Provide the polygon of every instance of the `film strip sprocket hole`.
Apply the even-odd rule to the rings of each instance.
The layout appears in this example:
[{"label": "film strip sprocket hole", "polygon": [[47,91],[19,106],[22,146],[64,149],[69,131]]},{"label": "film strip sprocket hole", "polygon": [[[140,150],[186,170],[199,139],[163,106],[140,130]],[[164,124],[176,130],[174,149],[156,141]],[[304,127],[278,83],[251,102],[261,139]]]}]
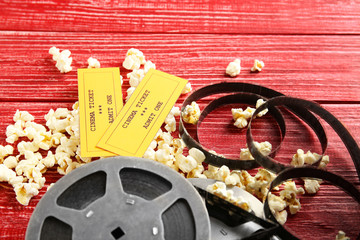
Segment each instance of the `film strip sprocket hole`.
[{"label": "film strip sprocket hole", "polygon": [[[196,101],[204,97],[222,93],[228,93],[233,95],[221,97],[211,102],[203,111],[199,120],[198,127],[207,114],[216,108],[225,104],[244,102],[252,102],[251,99],[260,97],[267,100],[263,105],[256,109],[249,123],[246,136],[247,144],[252,155],[256,159],[253,162],[224,158],[211,153],[204,148],[197,140],[190,136],[182,119],[180,117],[179,131],[181,136],[188,148],[197,148],[203,152],[206,157],[205,162],[217,166],[225,165],[232,169],[244,169],[246,170],[254,168],[260,165],[269,170],[276,173],[280,173],[289,169],[291,173],[296,173],[299,168],[293,169],[292,166],[283,164],[276,161],[270,156],[263,156],[255,146],[251,130],[251,123],[256,115],[263,110],[267,108],[273,112],[272,116],[277,120],[283,138],[285,137],[286,127],[282,115],[276,116],[277,106],[284,106],[310,126],[317,136],[320,142],[323,156],[327,148],[328,144],[327,136],[322,125],[318,119],[313,113],[325,120],[335,131],[344,143],[354,163],[359,178],[360,180],[360,149],[356,142],[349,132],[338,119],[319,105],[313,102],[301,99],[288,97],[278,92],[268,88],[257,85],[246,83],[225,82],[207,86],[193,92],[183,103],[182,110],[193,101]],[[331,177],[327,180],[338,187],[339,178],[344,183],[342,187],[353,196],[357,196],[359,193],[358,189],[341,177],[337,175],[336,179]],[[318,179],[322,179],[323,171],[316,174]],[[321,157],[312,165],[316,167],[320,163]],[[288,232],[289,239],[298,239]],[[297,177],[306,177],[305,173],[308,168],[303,172],[304,176]],[[287,177],[292,179],[292,176]],[[270,218],[272,216],[266,215]]]}]

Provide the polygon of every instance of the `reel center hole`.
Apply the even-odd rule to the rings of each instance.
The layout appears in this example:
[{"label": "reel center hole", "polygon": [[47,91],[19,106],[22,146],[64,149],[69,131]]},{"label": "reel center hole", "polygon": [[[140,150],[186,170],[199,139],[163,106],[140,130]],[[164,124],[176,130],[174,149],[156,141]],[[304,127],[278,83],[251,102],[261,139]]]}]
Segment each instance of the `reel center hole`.
[{"label": "reel center hole", "polygon": [[121,237],[125,235],[125,234],[120,227],[118,227],[111,232],[111,233],[114,238],[115,240],[116,238],[116,240],[121,238]]}]

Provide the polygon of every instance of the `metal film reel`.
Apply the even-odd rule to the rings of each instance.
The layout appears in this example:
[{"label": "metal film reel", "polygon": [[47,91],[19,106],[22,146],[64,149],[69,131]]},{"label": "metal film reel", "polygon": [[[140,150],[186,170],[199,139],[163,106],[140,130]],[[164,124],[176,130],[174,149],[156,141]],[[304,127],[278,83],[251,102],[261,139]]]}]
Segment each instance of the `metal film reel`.
[{"label": "metal film reel", "polygon": [[187,239],[206,240],[210,239],[210,227],[209,216],[200,196],[193,186],[180,175],[162,164],[149,160],[132,157],[114,157],[96,161],[77,169],[60,179],[43,197],[38,204],[30,220],[26,234],[26,240],[67,239],[119,239],[123,240],[144,239],[163,239],[180,240]]}]

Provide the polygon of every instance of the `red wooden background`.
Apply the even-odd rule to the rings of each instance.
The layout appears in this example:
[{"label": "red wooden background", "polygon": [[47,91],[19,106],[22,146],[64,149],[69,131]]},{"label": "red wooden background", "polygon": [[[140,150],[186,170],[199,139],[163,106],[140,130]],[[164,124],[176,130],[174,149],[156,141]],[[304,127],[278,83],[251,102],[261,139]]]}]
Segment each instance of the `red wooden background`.
[{"label": "red wooden background", "polygon": [[[53,0],[34,1],[26,0],[0,0],[0,144],[5,145],[5,127],[12,123],[12,117],[16,109],[28,111],[35,116],[37,122],[44,123],[43,115],[51,108],[70,107],[77,99],[77,68],[87,67],[87,58],[93,56],[101,62],[102,67],[121,67],[121,73],[125,79],[127,71],[121,65],[127,50],[132,47],[142,50],[147,58],[156,64],[158,69],[189,80],[195,89],[211,83],[230,80],[260,84],[292,96],[317,101],[341,120],[360,144],[360,0],[334,0],[300,1],[284,0],[232,1],[218,0],[176,1],[166,0],[114,1],[82,0],[73,1]],[[353,239],[360,230],[360,207],[341,191],[325,183],[315,197],[301,197],[302,209],[297,215],[290,217],[286,226],[295,232],[303,239],[334,239],[338,230],[345,230]],[[200,138],[205,145],[221,153],[236,157],[240,147],[244,147],[244,132],[231,127],[231,119],[224,116],[226,108],[216,111],[208,116],[200,131]],[[14,191],[0,186],[0,239],[23,239],[29,218],[46,188],[25,207],[16,202]],[[288,135],[278,156],[283,162],[290,158],[298,147],[315,150],[319,147],[313,134],[294,117],[286,116],[289,123]],[[330,157],[329,170],[341,175],[359,187],[359,182],[354,166],[344,146],[334,132],[327,127],[329,138],[329,149],[327,153]],[[74,70],[66,74],[60,74],[47,51],[52,46],[72,51]],[[227,64],[236,58],[242,58],[242,71],[238,77],[231,79],[224,74]],[[256,74],[249,72],[255,58],[265,61],[265,70]],[[46,173],[47,185],[61,178],[54,169]],[[126,80],[124,86],[124,92],[129,85]],[[183,103],[183,95],[176,105]],[[228,137],[219,138],[224,132]],[[259,133],[272,130],[261,129]]]}]

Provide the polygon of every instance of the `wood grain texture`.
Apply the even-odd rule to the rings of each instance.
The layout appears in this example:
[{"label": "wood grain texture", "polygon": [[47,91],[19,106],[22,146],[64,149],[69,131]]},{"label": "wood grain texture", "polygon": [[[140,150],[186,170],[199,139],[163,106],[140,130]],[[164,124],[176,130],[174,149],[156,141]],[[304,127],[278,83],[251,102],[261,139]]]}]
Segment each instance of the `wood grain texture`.
[{"label": "wood grain texture", "polygon": [[[303,36],[255,35],[207,35],[189,34],[183,35],[161,34],[124,34],[102,33],[50,33],[28,32],[0,32],[0,100],[5,101],[20,101],[24,98],[28,101],[75,101],[77,97],[77,77],[76,68],[87,68],[87,59],[92,56],[100,60],[102,67],[120,67],[125,57],[126,51],[132,47],[142,50],[147,58],[155,63],[158,69],[189,80],[195,89],[203,85],[223,81],[232,81],[247,82],[262,85],[295,97],[321,101],[360,101],[360,37],[356,36]],[[51,46],[55,46],[72,51],[73,63],[73,70],[67,74],[63,74],[58,71],[48,51]],[[224,75],[227,64],[236,58],[242,59],[242,70],[239,76],[234,79]],[[249,73],[255,58],[265,61],[265,67],[261,73]],[[124,79],[129,71],[121,67],[121,73]],[[125,79],[124,89],[129,86]]]},{"label": "wood grain texture", "polygon": [[[225,81],[247,82],[262,85],[292,96],[316,101],[342,121],[360,145],[360,119],[359,115],[360,93],[360,0],[318,0],[314,1],[298,0],[251,1],[203,0],[192,1],[152,0],[126,1],[112,0],[65,0],[0,0],[0,145],[6,144],[5,139],[6,126],[11,124],[16,109],[28,111],[35,116],[35,122],[45,124],[44,115],[52,108],[65,107],[70,108],[77,99],[77,68],[87,68],[87,59],[92,56],[98,59],[103,67],[120,67],[124,79],[123,94],[129,86],[126,75],[129,71],[121,67],[127,50],[134,47],[143,51],[147,59],[155,63],[158,69],[189,80],[194,89],[213,83]],[[344,230],[353,240],[358,235],[360,223],[360,206],[340,190],[324,182],[320,192],[314,196],[301,197],[302,209],[298,214],[289,217],[286,226],[302,239],[334,239],[338,230]],[[8,184],[0,184],[0,240],[24,239],[27,224],[33,211],[50,183],[55,182],[61,177],[53,168],[45,174],[47,181],[44,187],[28,206],[21,206],[15,199],[15,194]],[[199,129],[199,138],[202,144],[208,148],[235,158],[245,144],[245,132],[234,127],[230,114],[230,105],[210,113]],[[320,152],[320,146],[314,133],[296,117],[286,113],[287,135],[276,157],[279,162],[288,163],[297,148]],[[340,175],[360,188],[360,183],[351,159],[340,139],[328,125],[324,123],[330,144],[326,153],[330,158],[328,170]],[[257,141],[269,140],[275,146],[279,143],[278,128],[270,116],[255,119],[253,133]],[[73,71],[64,75],[58,71],[48,51],[51,46],[71,50],[73,59]],[[226,66],[237,57],[241,59],[242,71],[238,77],[232,78],[225,75]],[[265,67],[261,73],[249,73],[255,58],[265,61]],[[199,101],[201,109],[212,99]],[[184,94],[175,105],[180,106],[184,99]]]},{"label": "wood grain texture", "polygon": [[[340,190],[324,182],[317,196],[303,196],[301,199],[303,210],[296,215],[290,217],[286,225],[290,229],[303,239],[332,239],[340,228],[352,236],[357,236],[357,227],[360,223],[360,215],[360,206]],[[234,128],[229,110],[230,106],[225,106],[210,113],[199,130],[199,139],[203,145],[218,152],[223,153],[231,157],[237,157],[241,148],[245,147],[245,131]],[[36,205],[45,192],[47,187],[50,183],[55,182],[61,177],[54,168],[44,174],[47,180],[45,186],[37,197],[33,198],[28,206],[22,206],[16,201],[14,192],[9,185],[0,188],[0,217],[2,221],[0,239],[23,239],[26,229],[27,223]],[[298,119],[291,115],[285,114],[287,126],[287,135],[276,158],[280,162],[288,163],[297,148],[319,152],[320,147],[313,132]],[[12,117],[16,109],[29,111],[35,118],[35,122],[42,124],[46,123],[43,117],[50,109],[61,107],[71,108],[72,102],[0,102],[0,113],[2,117],[0,124],[0,144],[5,145],[5,132],[6,126],[13,123]],[[329,127],[325,125],[328,136],[329,144],[327,153],[330,158],[328,170],[342,176],[360,188],[360,183],[351,159],[340,139]],[[340,119],[353,135],[357,142],[360,143],[360,124],[357,104],[323,104],[324,108]],[[278,130],[269,116],[264,116],[253,123],[255,140],[261,141],[269,140],[275,145],[277,141],[276,134]],[[203,101],[200,108],[203,108],[207,101]],[[315,233],[319,234],[318,237],[311,236]],[[335,221],[339,218],[343,221]],[[181,103],[180,99],[177,104]]]},{"label": "wood grain texture", "polygon": [[40,1],[2,0],[0,4],[0,30],[14,30],[80,32],[124,32],[199,33],[220,33],[247,34],[251,33],[270,34],[325,34],[329,33],[344,34],[358,34],[360,30],[360,6],[358,0],[346,0],[342,1],[330,0],[305,1],[279,0],[271,1],[261,0],[256,2],[247,0],[235,1],[220,0],[174,1],[158,0],[122,1],[117,0],[113,1],[90,0],[74,1],[50,0]]}]

